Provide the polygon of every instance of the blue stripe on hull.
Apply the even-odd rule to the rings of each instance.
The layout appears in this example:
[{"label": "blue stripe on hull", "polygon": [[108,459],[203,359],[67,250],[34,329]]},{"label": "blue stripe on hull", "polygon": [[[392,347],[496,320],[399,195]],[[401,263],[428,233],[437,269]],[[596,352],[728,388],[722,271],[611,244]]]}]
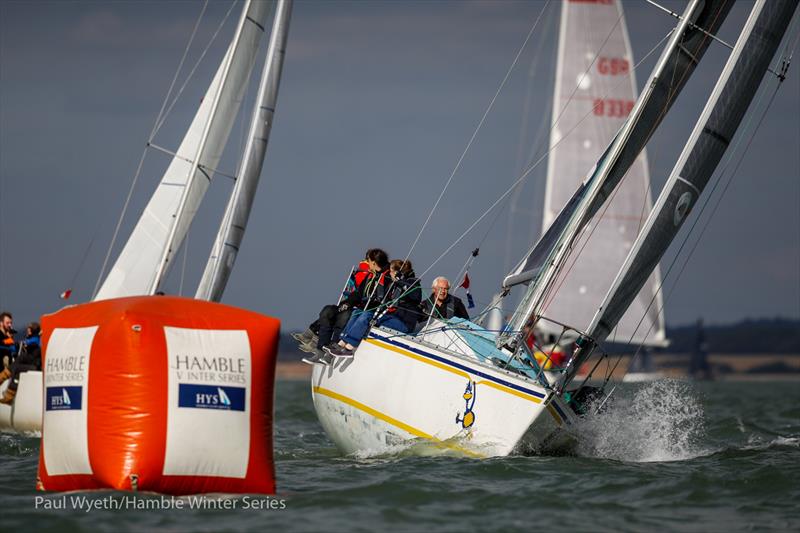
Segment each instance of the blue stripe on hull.
[{"label": "blue stripe on hull", "polygon": [[480,371],[428,352],[423,351],[419,349],[391,339],[386,337],[380,336],[371,331],[368,337],[399,347],[422,356],[481,377],[488,380],[536,397],[544,399],[545,395],[540,392],[520,386],[515,384],[487,374]]}]

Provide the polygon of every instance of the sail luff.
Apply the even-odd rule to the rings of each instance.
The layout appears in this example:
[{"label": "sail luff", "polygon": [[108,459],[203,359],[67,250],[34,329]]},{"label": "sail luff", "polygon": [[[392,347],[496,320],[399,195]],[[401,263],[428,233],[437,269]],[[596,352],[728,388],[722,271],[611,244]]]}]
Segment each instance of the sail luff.
[{"label": "sail luff", "polygon": [[652,270],[656,267],[667,248],[677,235],[722,158],[752,101],[798,5],[797,0],[757,0],[713,91],[640,234],[601,306],[598,310],[567,369],[567,381],[590,355],[594,347],[606,338]]},{"label": "sail luff", "polygon": [[[556,65],[556,71],[553,95],[551,118],[551,136],[548,147],[551,153],[555,149],[554,136],[558,122],[565,110],[559,105],[562,88],[566,46],[566,31],[569,7],[568,2],[562,2],[561,9],[559,27],[558,54]],[[553,221],[552,197],[554,188],[555,168],[555,159],[548,156],[545,186],[545,196],[543,204],[543,219],[541,233],[544,234]]]},{"label": "sail luff", "polygon": [[[624,10],[619,0],[597,3],[563,2],[557,72],[551,128],[551,149],[548,155],[548,169],[542,227],[552,234],[551,223],[590,167],[596,162],[623,124],[638,95],[632,50],[628,38]],[[571,260],[555,282],[559,289],[543,308],[543,314],[559,323],[585,326],[590,322],[595,310],[605,295],[652,205],[646,149],[642,149],[601,216],[595,218],[574,245],[580,250],[580,261]],[[615,336],[627,338],[635,329],[658,285],[657,276],[653,277],[615,331]],[[652,325],[659,333],[650,339],[665,337],[657,313],[645,313],[645,329]],[[561,335],[561,327],[557,323],[544,321],[537,324],[537,330],[543,334]],[[526,276],[505,278],[507,284],[533,277],[533,271]]]},{"label": "sail luff", "polygon": [[547,254],[542,271],[531,284],[512,318],[509,335],[500,336],[497,341],[498,345],[509,343],[511,337],[521,338],[537,321],[543,305],[581,232],[619,183],[657,127],[683,87],[710,43],[710,39],[700,30],[693,27],[692,23],[714,33],[718,29],[731,7],[726,0],[709,0],[703,3],[693,0],[686,9],[655,69],[624,125],[582,186],[586,185],[586,192],[572,208],[566,228]]},{"label": "sail luff", "polygon": [[[637,297],[645,308],[650,304],[648,297],[653,294],[656,312],[651,314],[650,320],[653,330],[649,337],[645,335],[618,339],[624,342],[630,340],[637,341],[646,345],[666,347],[669,343],[666,334],[665,314],[656,310],[663,309],[663,294],[661,288],[663,281],[659,265],[658,264],[645,284],[645,287],[649,286],[650,294],[641,289]],[[645,209],[642,214],[642,218],[646,217],[653,208],[653,195],[648,153],[646,149],[641,152],[639,158],[644,170],[644,182],[647,187],[645,193]],[[622,33],[627,51],[632,51],[628,29],[624,13],[622,13]],[[633,94],[637,94],[636,71],[632,69],[630,73],[630,83]],[[640,219],[640,225],[637,235],[641,232],[644,226],[644,220]]]},{"label": "sail luff", "polygon": [[181,197],[167,241],[150,290],[151,294],[155,293],[163,280],[172,253],[179,247],[183,237],[177,234],[181,221],[185,215],[185,209],[193,181],[199,179],[202,172],[210,180],[208,173],[201,168],[201,158],[206,146],[223,91],[224,86],[230,72],[233,59],[241,45],[241,37],[244,30],[252,0],[246,1],[232,44],[230,53],[223,63],[222,72],[222,81],[214,94],[209,118],[205,124],[204,130],[193,159],[193,167],[190,171],[189,179]]},{"label": "sail luff", "polygon": [[253,64],[270,5],[260,0],[247,0],[233,38],[180,145],[117,259],[96,295],[95,300],[134,295],[151,294],[156,291],[165,276],[175,251],[179,248],[207,190],[213,173],[218,166],[224,148],[236,117]]},{"label": "sail luff", "polygon": [[224,215],[223,220],[196,293],[196,298],[217,301],[221,299],[224,289],[233,267],[239,247],[243,239],[259,180],[274,116],[285,53],[292,8],[292,0],[278,0],[271,35],[249,131],[241,167]]}]

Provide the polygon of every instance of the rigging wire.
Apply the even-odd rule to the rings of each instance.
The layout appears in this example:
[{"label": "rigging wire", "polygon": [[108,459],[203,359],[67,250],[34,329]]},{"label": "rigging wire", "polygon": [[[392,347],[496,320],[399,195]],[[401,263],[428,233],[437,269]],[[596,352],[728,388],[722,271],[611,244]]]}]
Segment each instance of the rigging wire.
[{"label": "rigging wire", "polygon": [[217,27],[213,35],[200,55],[178,91],[166,111],[157,123],[149,140],[151,142],[166,120],[174,106],[177,102],[191,79],[213,44],[232,12],[236,2],[234,1]]},{"label": "rigging wire", "polygon": [[500,93],[504,87],[518,61],[519,58],[540,21],[551,0],[547,0],[523,42],[496,92],[491,100],[451,173],[442,190],[412,244],[404,260],[409,259],[438,206],[445,194],[454,177],[487,117]]},{"label": "rigging wire", "polygon": [[179,64],[161,108],[154,122],[154,126],[143,150],[119,217],[95,284],[92,294],[92,300],[97,295],[120,230],[122,222],[126,214],[151,143],[163,124],[191,78],[232,11],[235,1],[231,6],[206,47],[203,51],[170,105],[166,108],[166,102],[168,101],[173,88],[195,36],[208,4],[208,0],[203,5]]},{"label": "rigging wire", "polygon": [[[573,259],[565,273],[559,272],[557,276],[558,283],[551,284],[547,289],[544,295],[540,313],[543,314],[556,298],[557,294],[599,225],[613,200],[628,176],[628,171],[622,177],[609,198],[604,201],[602,210],[596,215],[597,221],[590,229],[589,233],[577,253],[570,251],[568,255],[564,260]],[[678,69],[673,67],[672,75],[663,107],[658,118],[659,122],[667,113],[671,102],[677,95],[677,88],[690,73],[687,65],[676,84],[676,76],[679,76]],[[648,134],[648,140],[656,130],[658,123],[654,123]],[[705,36],[698,47],[702,46],[707,39],[711,38],[708,32],[702,32]],[[644,320],[646,313],[640,318],[639,325]],[[660,291],[656,291],[653,298],[657,297]],[[674,58],[677,65],[678,56]],[[719,17],[720,11],[714,17]],[[638,330],[638,325],[634,333]]]},{"label": "rigging wire", "polygon": [[[739,168],[769,111],[782,84],[783,78],[778,74],[777,76],[780,81],[776,86],[749,137],[744,135],[740,136],[721,171],[717,174],[717,178],[693,222],[668,268],[659,287],[660,292],[666,278],[678,261],[685,246],[694,232],[719,185],[724,182],[723,188],[691,247],[677,273],[669,291],[663,299],[657,313],[661,315],[666,304],[676,289],[678,282],[707,229],[730,186],[738,173]],[[784,63],[791,60],[800,34],[799,32],[788,58],[784,52]],[[757,113],[751,113],[745,125],[745,131],[749,128]],[[767,91],[763,90],[759,96],[755,109],[761,105]],[[637,357],[644,345],[644,340],[638,347],[631,359],[631,363]],[[738,154],[738,160],[730,173],[726,176],[727,171]],[[741,153],[736,153],[746,137],[747,141]],[[645,312],[646,313],[656,300],[653,296]],[[620,355],[611,371],[615,370],[621,360]],[[652,323],[644,338],[646,339],[652,329]],[[611,396],[616,388],[616,384],[607,395]],[[641,326],[641,319],[636,330]]]},{"label": "rigging wire", "polygon": [[[482,221],[496,206],[504,201],[514,190],[518,185],[524,181],[531,172],[537,168],[555,148],[575,130],[579,127],[582,122],[594,112],[594,108],[592,108],[570,129],[566,132],[564,136],[555,143],[546,151],[502,194],[443,252],[432,263],[420,276],[421,278],[426,274],[442,259]],[[636,69],[640,65],[655,52],[662,43],[669,38],[673,31],[671,30],[658,42],[652,48],[632,69]],[[620,83],[627,81],[624,78]]]}]

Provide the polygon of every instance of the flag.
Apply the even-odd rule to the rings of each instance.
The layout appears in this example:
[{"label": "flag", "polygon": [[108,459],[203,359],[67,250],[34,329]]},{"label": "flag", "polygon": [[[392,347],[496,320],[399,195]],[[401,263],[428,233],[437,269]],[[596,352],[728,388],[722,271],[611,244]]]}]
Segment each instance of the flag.
[{"label": "flag", "polygon": [[73,289],[67,289],[67,290],[63,292],[60,294],[60,298],[66,300],[71,296],[72,290]]},{"label": "flag", "polygon": [[468,308],[471,309],[475,307],[474,300],[469,290],[470,284],[470,280],[467,272],[464,276],[462,283],[458,286],[464,288],[467,296]]}]

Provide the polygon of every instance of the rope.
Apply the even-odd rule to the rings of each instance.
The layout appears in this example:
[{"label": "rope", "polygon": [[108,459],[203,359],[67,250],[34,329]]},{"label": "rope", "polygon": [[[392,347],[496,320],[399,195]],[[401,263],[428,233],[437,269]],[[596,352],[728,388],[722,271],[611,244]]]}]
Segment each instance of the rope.
[{"label": "rope", "polygon": [[152,141],[154,137],[162,126],[174,106],[179,99],[189,82],[192,78],[196,70],[215,41],[219,33],[229,17],[236,3],[233,1],[231,5],[206,46],[195,63],[184,82],[160,120],[154,128],[154,129],[149,141]]},{"label": "rope", "polygon": [[[481,222],[494,208],[508,197],[520,183],[522,183],[533,170],[562,142],[589,116],[594,112],[592,108],[558,141],[539,157],[535,163],[531,166],[491,205],[425,270],[420,277],[424,276]],[[652,54],[671,35],[672,31],[670,30],[637,64],[632,67],[633,71]],[[621,83],[628,80],[624,79],[611,89],[616,89]]]},{"label": "rope", "polygon": [[[673,294],[678,282],[707,229],[725,195],[737,174],[742,162],[758,132],[773,103],[782,83],[778,83],[771,95],[767,104],[749,138],[735,166],[729,175],[717,200],[702,227],[700,233],[689,251],[660,307],[657,312],[659,316],[663,314],[664,307]],[[684,246],[688,243],[720,183],[725,179],[725,174],[733,161],[740,146],[746,136],[740,136],[725,164],[720,172],[687,234],[683,240],[664,277],[665,280],[679,259]],[[652,330],[652,323],[630,361],[633,362],[641,351],[647,338]],[[631,338],[635,335],[642,323],[644,318],[655,300],[655,295],[648,305]],[[760,106],[767,91],[762,91],[756,104],[756,109]],[[753,112],[748,118],[745,128],[746,131],[752,122],[755,115]],[[611,372],[616,369],[622,357],[619,357]],[[613,393],[617,386],[615,385],[609,393],[609,397]],[[658,290],[660,291],[664,281],[662,280]],[[797,45],[797,39],[793,45]]]},{"label": "rope", "polygon": [[542,16],[551,1],[547,0],[545,4],[523,42],[496,92],[491,100],[461,155],[451,173],[442,190],[412,244],[404,260],[409,259],[438,206],[441,201],[460,166],[493,106],[515,66],[520,56],[537,26]]},{"label": "rope", "polygon": [[[192,70],[170,106],[164,111],[165,107],[192,43],[207,6],[207,0],[203,5],[174,77],[157,116],[148,141],[142,153],[120,214],[113,233],[112,238],[103,261],[99,274],[92,293],[92,300],[96,297],[106,270],[113,249],[119,234],[120,228],[128,208],[142,169],[149,145],[158,131],[196,69],[197,63]],[[202,59],[209,47],[216,37],[222,25],[220,25],[198,61]],[[233,4],[224,18],[223,24],[232,10]]]},{"label": "rope", "polygon": [[[604,216],[628,175],[627,171],[620,180],[609,198],[605,202],[602,210],[597,218],[597,222],[593,225],[576,254],[570,253],[564,260],[572,259],[572,262],[564,274],[558,273],[558,283],[551,284],[542,299],[543,303],[540,313],[544,313],[557,296],[558,292],[563,285]],[[684,81],[690,74],[689,66],[679,75],[677,68],[673,68],[668,93],[658,117],[658,122],[654,123],[648,133],[648,139],[650,138],[669,108],[670,104],[677,94],[675,87]],[[710,37],[706,32],[698,45],[698,51]],[[643,321],[647,312],[640,318],[639,325]],[[720,14],[721,10],[716,13],[713,23]],[[677,84],[675,77],[681,75]],[[677,65],[678,54],[674,59]],[[659,292],[655,291],[654,299]]]},{"label": "rope", "polygon": [[188,42],[180,61],[161,106],[152,130],[148,138],[152,140],[160,126],[160,122],[165,110],[168,101],[185,61],[203,16],[208,5],[208,0],[206,0],[203,4],[201,11],[196,21]]}]

